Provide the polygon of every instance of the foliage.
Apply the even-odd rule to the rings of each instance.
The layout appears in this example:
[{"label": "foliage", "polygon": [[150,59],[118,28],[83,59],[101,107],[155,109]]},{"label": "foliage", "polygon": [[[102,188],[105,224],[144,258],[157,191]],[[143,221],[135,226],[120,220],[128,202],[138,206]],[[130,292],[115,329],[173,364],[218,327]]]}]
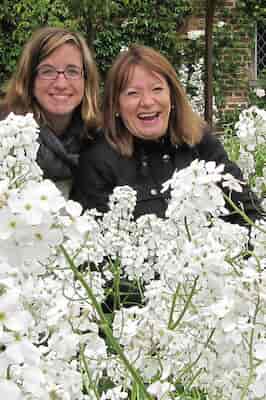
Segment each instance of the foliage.
[{"label": "foliage", "polygon": [[258,195],[265,203],[266,195],[266,132],[265,128],[266,124],[266,114],[265,110],[253,106],[240,113],[238,121],[235,123],[234,128],[231,132],[227,131],[225,138],[225,145],[230,156],[230,158],[236,162],[244,172],[244,178]]},{"label": "foliage", "polygon": [[[192,39],[184,34],[187,20],[195,13],[204,18],[204,0],[169,0],[165,1],[159,0],[79,0],[31,0],[11,1],[4,0],[0,12],[0,83],[4,83],[14,69],[23,45],[34,29],[43,25],[64,25],[78,30],[85,35],[88,42],[94,50],[97,63],[103,78],[113,59],[123,47],[132,42],[138,42],[150,45],[163,52],[173,64],[179,75],[181,68],[186,68],[188,75],[186,86],[189,95],[193,97],[195,93],[195,86],[191,83],[190,76],[198,69],[199,60],[204,56],[204,36]],[[265,8],[264,1],[250,0],[237,0],[235,9],[229,10],[221,0],[217,2],[214,27],[213,69],[214,79],[213,83],[216,108],[219,112],[218,118],[227,122],[230,118],[231,112],[226,117],[223,113],[227,93],[237,89],[246,95],[249,104],[255,104],[261,107],[265,107],[265,98],[255,98],[249,84],[246,72],[246,66],[250,63],[251,51],[250,47],[254,45],[253,37],[256,22],[265,22]],[[253,43],[246,48],[242,48],[245,42]],[[204,64],[201,75],[204,76]]]},{"label": "foliage", "polygon": [[256,88],[251,88],[249,92],[249,101],[251,105],[255,105],[260,108],[265,108],[266,102],[266,89],[263,89],[259,87],[254,87]]},{"label": "foliage", "polygon": [[[88,0],[83,0],[78,8],[76,0],[72,0],[73,10],[79,17],[79,21],[84,32],[88,24],[88,18],[91,22],[90,32],[93,36],[92,43],[95,49],[96,57],[100,70],[104,76],[113,59],[123,47],[127,47],[131,42],[136,42],[152,46],[167,55],[175,66],[180,65],[181,53],[180,55],[181,46],[177,37],[177,30],[184,21],[184,18],[191,13],[190,1],[184,0],[171,0],[163,1],[157,0],[131,1],[125,0],[121,1],[103,2],[100,7],[92,1]],[[92,40],[89,36],[87,40]]]},{"label": "foliage", "polygon": [[3,83],[14,70],[23,46],[33,31],[41,26],[47,25],[64,26],[68,26],[76,29],[78,28],[77,24],[73,19],[64,0],[15,0],[11,2],[5,0],[0,10],[0,63],[2,67],[0,73],[0,82]]},{"label": "foliage", "polygon": [[251,19],[253,18],[257,21],[261,21],[265,23],[266,14],[266,10],[265,1],[263,0],[238,0],[237,5],[239,9],[239,10],[243,10]]}]

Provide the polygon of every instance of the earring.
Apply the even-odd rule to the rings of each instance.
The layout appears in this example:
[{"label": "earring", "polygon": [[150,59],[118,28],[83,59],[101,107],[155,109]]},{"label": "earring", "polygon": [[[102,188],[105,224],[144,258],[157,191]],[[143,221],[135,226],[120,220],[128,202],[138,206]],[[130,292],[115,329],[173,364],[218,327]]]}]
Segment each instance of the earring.
[{"label": "earring", "polygon": [[115,114],[116,119],[117,118],[119,117],[119,113],[117,111]]},{"label": "earring", "polygon": [[175,107],[174,105],[171,105],[171,108],[172,110],[176,108]]}]

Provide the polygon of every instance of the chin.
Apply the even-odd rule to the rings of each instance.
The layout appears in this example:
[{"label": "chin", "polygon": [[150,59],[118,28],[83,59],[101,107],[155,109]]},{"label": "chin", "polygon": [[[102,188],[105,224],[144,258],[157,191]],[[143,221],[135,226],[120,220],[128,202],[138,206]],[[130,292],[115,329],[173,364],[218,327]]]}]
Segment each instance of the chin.
[{"label": "chin", "polygon": [[164,136],[166,134],[164,133],[159,133],[157,134],[144,134],[143,137],[144,139],[151,140],[158,140]]}]

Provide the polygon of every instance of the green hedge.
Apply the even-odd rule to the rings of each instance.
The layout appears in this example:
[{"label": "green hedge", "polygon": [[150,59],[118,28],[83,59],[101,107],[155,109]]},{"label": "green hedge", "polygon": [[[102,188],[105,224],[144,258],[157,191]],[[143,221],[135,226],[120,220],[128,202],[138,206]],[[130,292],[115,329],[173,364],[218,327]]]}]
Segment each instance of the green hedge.
[{"label": "green hedge", "polygon": [[34,30],[44,25],[68,26],[75,29],[79,28],[76,21],[66,4],[65,0],[2,0],[3,4],[0,8],[0,81],[2,85],[8,78],[14,69],[23,46]]},{"label": "green hedge", "polygon": [[[144,43],[158,49],[168,57],[178,71],[181,64],[185,64],[192,73],[193,67],[204,54],[204,41],[202,37],[196,40],[189,40],[180,32],[188,17],[197,11],[204,17],[206,0],[198,0],[12,0],[2,0],[3,4],[0,9],[0,88],[7,79],[14,69],[23,45],[34,30],[41,26],[48,25],[65,26],[80,31],[94,50],[96,60],[103,79],[114,57],[118,54],[122,47],[127,46],[132,42]],[[224,0],[218,0],[216,11],[216,22],[223,20],[227,23],[222,27],[214,26],[214,46],[213,55],[214,91],[216,103],[221,110],[223,108],[225,94],[232,85],[237,88],[242,87],[248,94],[249,84],[248,79],[244,80],[240,72],[250,61],[250,48],[253,44],[255,22],[265,19],[265,10],[264,1],[258,0],[237,0],[235,12],[230,12],[223,4]],[[246,52],[241,47],[245,34],[250,44]],[[192,87],[188,82],[188,91]]]}]

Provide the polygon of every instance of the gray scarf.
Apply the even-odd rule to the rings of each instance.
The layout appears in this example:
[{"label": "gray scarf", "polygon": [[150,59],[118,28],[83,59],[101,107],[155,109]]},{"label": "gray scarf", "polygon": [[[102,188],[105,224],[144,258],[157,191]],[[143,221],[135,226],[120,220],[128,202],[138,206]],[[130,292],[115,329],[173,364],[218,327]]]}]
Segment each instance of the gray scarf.
[{"label": "gray scarf", "polygon": [[84,130],[84,126],[80,120],[74,120],[66,132],[61,136],[56,136],[49,127],[40,127],[39,138],[40,145],[37,156],[37,161],[44,173],[44,177],[54,181],[58,181],[72,178],[73,172],[78,164],[79,153],[81,148],[81,131]]}]

